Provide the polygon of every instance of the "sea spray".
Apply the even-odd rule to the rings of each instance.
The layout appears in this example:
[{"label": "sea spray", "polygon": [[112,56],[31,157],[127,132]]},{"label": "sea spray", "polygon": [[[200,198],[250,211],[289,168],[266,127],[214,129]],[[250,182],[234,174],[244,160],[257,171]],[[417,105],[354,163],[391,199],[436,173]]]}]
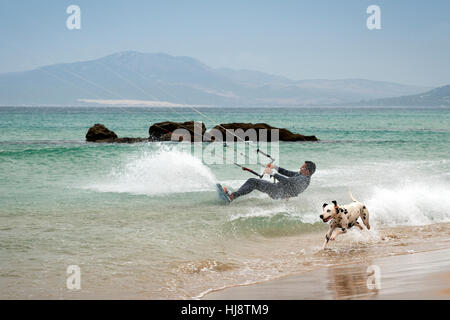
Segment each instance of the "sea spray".
[{"label": "sea spray", "polygon": [[138,194],[153,195],[157,195],[203,191],[211,191],[213,190],[216,179],[210,169],[206,166],[200,160],[189,153],[177,150],[173,147],[161,145],[159,149],[154,151],[142,151],[136,152],[126,157],[122,164],[117,167],[112,168],[110,174],[101,181],[97,183],[88,185],[86,188],[100,192],[112,192]]},{"label": "sea spray", "polygon": [[382,225],[407,225],[411,226],[422,225],[433,223],[446,222],[450,222],[450,212],[448,209],[450,206],[450,190],[446,184],[428,181],[413,182],[399,183],[391,187],[383,186],[374,186],[371,197],[365,201],[369,209],[371,216],[371,220]]}]

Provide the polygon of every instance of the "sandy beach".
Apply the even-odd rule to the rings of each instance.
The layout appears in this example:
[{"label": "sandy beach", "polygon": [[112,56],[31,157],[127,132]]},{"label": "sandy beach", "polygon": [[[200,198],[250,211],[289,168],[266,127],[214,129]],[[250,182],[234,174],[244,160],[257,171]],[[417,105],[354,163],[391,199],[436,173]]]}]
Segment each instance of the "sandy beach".
[{"label": "sandy beach", "polygon": [[[333,299],[450,299],[450,249],[438,250],[373,259],[371,264],[366,263],[335,266],[253,285],[233,287],[213,292],[205,296],[204,299]],[[366,271],[370,265],[379,267],[379,282],[370,281],[369,276],[374,277]],[[368,287],[368,279],[372,287]]]}]

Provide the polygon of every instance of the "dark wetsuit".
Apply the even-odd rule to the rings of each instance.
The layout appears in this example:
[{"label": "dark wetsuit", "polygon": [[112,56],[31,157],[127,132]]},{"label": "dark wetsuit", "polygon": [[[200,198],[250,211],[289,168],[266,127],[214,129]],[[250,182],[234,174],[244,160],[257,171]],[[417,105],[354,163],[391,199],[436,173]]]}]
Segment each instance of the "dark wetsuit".
[{"label": "dark wetsuit", "polygon": [[298,172],[291,171],[281,168],[276,169],[279,173],[273,175],[278,181],[276,184],[269,181],[255,178],[248,179],[237,191],[233,193],[235,199],[241,196],[250,193],[255,189],[268,194],[271,198],[276,199],[293,197],[297,196],[309,186],[311,177],[303,175]]}]

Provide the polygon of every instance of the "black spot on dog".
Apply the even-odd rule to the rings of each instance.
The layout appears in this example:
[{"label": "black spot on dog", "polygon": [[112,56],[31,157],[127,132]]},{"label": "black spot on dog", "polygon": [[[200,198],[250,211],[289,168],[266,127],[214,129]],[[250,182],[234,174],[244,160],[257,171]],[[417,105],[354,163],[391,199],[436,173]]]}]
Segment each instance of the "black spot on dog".
[{"label": "black spot on dog", "polygon": [[343,209],[341,208],[339,208],[339,212],[343,212]]},{"label": "black spot on dog", "polygon": [[324,208],[329,204],[325,203],[323,204],[323,208]]},{"label": "black spot on dog", "polygon": [[347,214],[348,213],[347,209],[344,209],[344,214]]},{"label": "black spot on dog", "polygon": [[348,228],[350,228],[354,225],[352,223],[348,223]]},{"label": "black spot on dog", "polygon": [[341,228],[341,230],[345,232],[346,229],[345,228]]},{"label": "black spot on dog", "polygon": [[364,207],[363,205],[363,209],[366,209],[365,205]]}]

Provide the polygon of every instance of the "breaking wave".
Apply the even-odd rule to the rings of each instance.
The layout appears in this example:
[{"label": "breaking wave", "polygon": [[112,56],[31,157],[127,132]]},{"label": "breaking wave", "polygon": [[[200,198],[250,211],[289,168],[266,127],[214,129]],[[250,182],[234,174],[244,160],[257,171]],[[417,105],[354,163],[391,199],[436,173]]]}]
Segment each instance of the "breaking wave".
[{"label": "breaking wave", "polygon": [[371,198],[366,201],[369,210],[375,221],[383,225],[408,225],[412,226],[443,222],[450,222],[450,189],[447,185],[440,183],[433,184],[431,183],[417,183],[408,183],[391,187],[374,187]]}]

